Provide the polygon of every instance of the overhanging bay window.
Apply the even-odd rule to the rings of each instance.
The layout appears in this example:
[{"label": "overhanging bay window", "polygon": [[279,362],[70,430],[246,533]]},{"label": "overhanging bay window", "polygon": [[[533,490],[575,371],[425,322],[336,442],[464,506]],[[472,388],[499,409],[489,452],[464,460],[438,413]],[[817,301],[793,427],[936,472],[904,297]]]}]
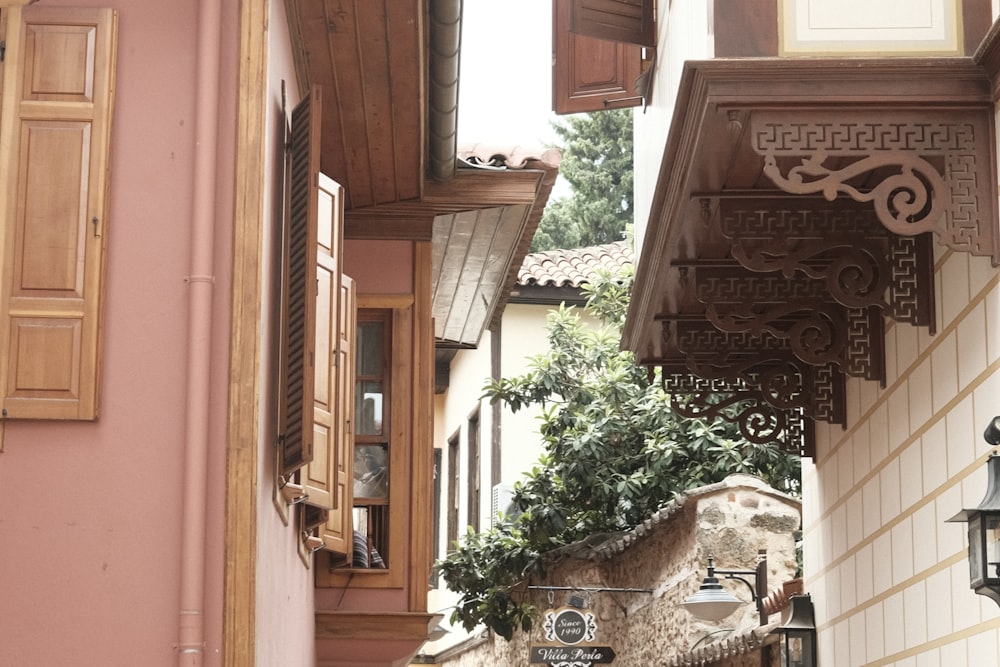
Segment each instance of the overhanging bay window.
[{"label": "overhanging bay window", "polygon": [[[408,528],[406,514],[410,488],[408,457],[412,412],[411,387],[413,367],[411,357],[399,351],[407,349],[413,329],[413,299],[408,296],[359,294],[356,303],[354,333],[354,359],[350,381],[352,391],[348,445],[350,473],[347,481],[344,505],[351,519],[351,549],[345,550],[327,547],[317,565],[317,585],[323,587],[396,587],[401,585],[407,565],[406,558]],[[324,538],[332,531],[329,525],[319,532]]]}]

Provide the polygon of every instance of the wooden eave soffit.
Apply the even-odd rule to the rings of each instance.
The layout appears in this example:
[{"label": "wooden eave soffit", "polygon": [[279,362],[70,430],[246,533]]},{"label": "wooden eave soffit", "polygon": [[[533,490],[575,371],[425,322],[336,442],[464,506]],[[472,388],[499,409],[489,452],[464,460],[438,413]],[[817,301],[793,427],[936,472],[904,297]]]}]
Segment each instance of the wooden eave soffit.
[{"label": "wooden eave soffit", "polygon": [[[814,420],[846,426],[845,383],[848,376],[885,383],[885,319],[934,329],[933,242],[1000,262],[997,228],[996,164],[992,101],[984,97],[975,103],[923,107],[913,98],[899,105],[784,103],[780,109],[753,102],[709,106],[726,137],[721,143],[691,141],[681,156],[686,184],[680,197],[658,196],[665,234],[658,234],[640,266],[647,269],[656,253],[669,260],[656,270],[656,285],[637,285],[645,307],[660,303],[651,313],[648,338],[637,349],[644,364],[661,367],[668,390],[691,398],[677,407],[685,416],[722,417],[738,422],[746,438],[756,442],[779,440],[790,450],[812,455]],[[624,343],[635,350],[635,321]],[[700,126],[698,137],[713,136],[713,129]],[[665,166],[660,181],[676,176]]]},{"label": "wooden eave soffit", "polygon": [[433,237],[433,220],[438,215],[513,205],[534,205],[546,171],[531,169],[511,169],[501,173],[494,170],[460,169],[446,182],[426,181],[423,198],[414,200],[347,211],[345,215],[345,239],[379,239],[431,241]]}]

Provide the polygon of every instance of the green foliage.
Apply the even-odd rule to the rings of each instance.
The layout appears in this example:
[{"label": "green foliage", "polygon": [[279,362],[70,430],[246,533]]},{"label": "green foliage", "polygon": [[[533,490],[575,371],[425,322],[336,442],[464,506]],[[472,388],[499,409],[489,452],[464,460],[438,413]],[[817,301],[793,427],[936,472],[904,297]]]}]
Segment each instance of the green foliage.
[{"label": "green foliage", "polygon": [[569,185],[573,195],[552,200],[546,208],[532,244],[532,252],[560,248],[576,248],[622,240],[627,226],[633,221],[633,138],[631,109],[615,109],[589,114],[570,115],[551,125],[564,143],[560,173]]},{"label": "green foliage", "polygon": [[485,394],[493,401],[502,401],[514,411],[529,406],[541,406],[540,429],[545,451],[537,465],[516,485],[513,502],[521,514],[503,520],[495,530],[480,534],[470,533],[445,560],[435,565],[450,587],[462,597],[451,618],[470,629],[483,622],[508,640],[517,628],[529,629],[534,611],[523,603],[527,578],[541,575],[545,553],[596,534],[632,529],[686,489],[717,482],[736,472],[755,474],[779,490],[797,493],[800,468],[798,457],[784,453],[775,445],[756,445],[742,439],[733,423],[682,418],[675,413],[657,378],[635,363],[632,353],[619,350],[620,328],[625,316],[632,276],[604,277],[593,286],[586,309],[605,324],[599,330],[584,325],[575,310],[562,307],[548,316],[549,352],[531,359],[527,373],[486,383]]}]

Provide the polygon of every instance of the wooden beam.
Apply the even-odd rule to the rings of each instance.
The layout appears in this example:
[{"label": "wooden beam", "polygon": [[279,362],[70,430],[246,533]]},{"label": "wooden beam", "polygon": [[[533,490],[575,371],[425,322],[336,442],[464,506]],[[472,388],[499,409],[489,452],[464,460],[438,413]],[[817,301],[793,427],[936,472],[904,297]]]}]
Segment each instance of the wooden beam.
[{"label": "wooden beam", "polygon": [[377,640],[425,640],[443,616],[439,614],[398,612],[341,612],[324,611],[315,613],[316,639]]},{"label": "wooden beam", "polygon": [[352,240],[394,240],[431,241],[433,237],[433,225],[436,212],[425,207],[383,207],[347,211],[345,217],[344,238]]},{"label": "wooden beam", "polygon": [[238,79],[235,185],[230,366],[226,451],[226,478],[224,544],[224,585],[222,643],[223,664],[228,667],[238,667],[255,664],[256,625],[257,493],[259,400],[262,391],[259,385],[262,268],[260,260],[261,231],[264,227],[264,202],[260,184],[269,182],[265,175],[266,100],[266,58],[268,38],[269,0],[246,0],[240,3],[239,28],[240,69]]},{"label": "wooden beam", "polygon": [[432,419],[427,418],[434,413],[434,328],[431,303],[433,286],[432,266],[433,251],[430,243],[416,243],[414,255],[414,313],[413,346],[414,365],[412,395],[414,401],[410,468],[412,495],[410,505],[410,554],[408,580],[408,610],[423,613],[427,610],[427,593],[424,584],[430,576],[433,556],[433,487],[433,456],[434,448]]},{"label": "wooden beam", "polygon": [[534,203],[545,172],[531,169],[498,171],[493,169],[459,169],[453,179],[444,183],[429,181],[425,183],[424,195],[421,201],[425,204],[444,205],[450,210],[471,210],[511,204],[530,204]]}]

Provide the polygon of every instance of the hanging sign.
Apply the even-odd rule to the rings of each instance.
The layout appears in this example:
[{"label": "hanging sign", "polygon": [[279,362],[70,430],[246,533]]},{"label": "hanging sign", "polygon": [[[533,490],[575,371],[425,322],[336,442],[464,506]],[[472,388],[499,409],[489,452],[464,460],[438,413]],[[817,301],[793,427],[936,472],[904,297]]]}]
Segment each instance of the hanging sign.
[{"label": "hanging sign", "polygon": [[611,663],[617,655],[611,647],[603,646],[564,647],[556,646],[541,646],[533,645],[530,649],[529,663],[546,663],[554,667],[587,667],[594,664],[604,664]]},{"label": "hanging sign", "polygon": [[530,645],[529,663],[546,663],[553,667],[589,667],[594,664],[604,664],[611,663],[616,655],[612,647],[591,645],[596,636],[597,626],[594,614],[590,610],[574,607],[564,607],[557,609],[549,609],[544,614],[543,629],[546,641],[556,644],[540,645]]}]

